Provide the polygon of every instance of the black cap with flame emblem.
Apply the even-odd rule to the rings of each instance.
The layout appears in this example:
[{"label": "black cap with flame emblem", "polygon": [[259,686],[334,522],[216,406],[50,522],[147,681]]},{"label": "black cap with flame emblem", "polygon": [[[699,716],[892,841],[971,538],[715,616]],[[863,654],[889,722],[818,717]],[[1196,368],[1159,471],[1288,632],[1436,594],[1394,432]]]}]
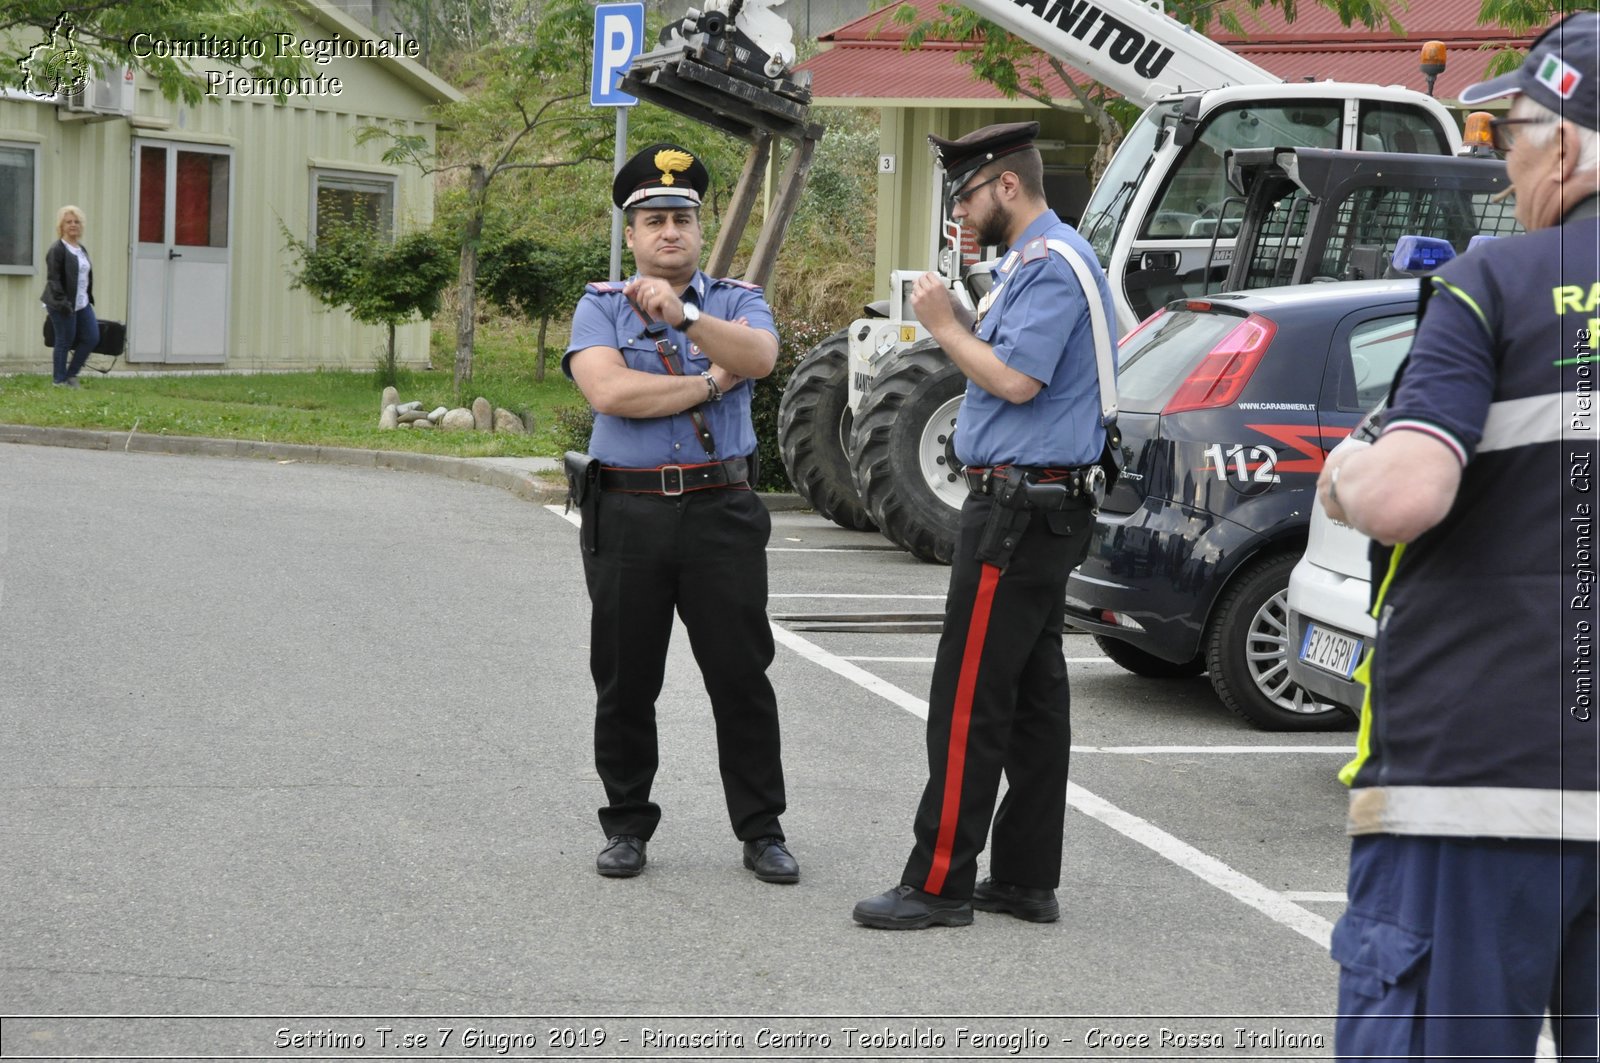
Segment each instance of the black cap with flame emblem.
[{"label": "black cap with flame emblem", "polygon": [[664,142],[652,145],[638,152],[621,167],[613,181],[613,199],[616,206],[624,210],[636,208],[700,207],[704,193],[709,184],[709,173],[701,161],[692,153],[679,145]]}]

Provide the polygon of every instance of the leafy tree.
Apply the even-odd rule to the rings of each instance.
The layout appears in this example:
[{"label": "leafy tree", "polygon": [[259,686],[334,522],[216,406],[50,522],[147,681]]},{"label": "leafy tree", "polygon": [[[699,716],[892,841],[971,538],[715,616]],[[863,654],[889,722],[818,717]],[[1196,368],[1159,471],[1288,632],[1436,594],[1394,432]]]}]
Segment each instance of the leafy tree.
[{"label": "leafy tree", "polygon": [[423,137],[393,129],[366,127],[357,140],[387,140],[386,161],[415,164],[428,173],[456,171],[466,175],[466,185],[457,210],[459,308],[453,381],[458,393],[470,382],[477,306],[478,258],[492,189],[503,176],[516,171],[561,169],[610,160],[611,119],[588,105],[586,65],[573,58],[589,55],[593,9],[583,0],[548,0],[537,12],[526,2],[521,21],[509,25],[499,42],[475,55],[469,78],[478,87],[467,99],[438,108],[437,116],[449,139],[436,155]]},{"label": "leafy tree", "polygon": [[286,227],[283,232],[296,262],[291,274],[294,288],[304,288],[325,305],[345,308],[358,322],[387,325],[387,347],[383,368],[386,383],[394,383],[397,375],[395,328],[416,315],[428,319],[438,310],[442,291],[455,275],[449,245],[431,231],[417,231],[388,244],[368,224],[346,223],[326,227],[315,244],[296,238]]},{"label": "leafy tree", "polygon": [[0,85],[42,94],[71,87],[74,80],[94,72],[132,66],[149,74],[165,97],[198,105],[204,98],[204,85],[190,75],[187,60],[152,54],[147,42],[211,37],[220,40],[261,42],[261,53],[225,57],[253,77],[292,79],[306,75],[306,64],[292,51],[279,54],[277,33],[300,37],[299,27],[283,8],[258,0],[118,0],[6,0],[0,7],[0,42],[7,42],[6,52],[27,51],[20,62],[0,61]]},{"label": "leafy tree", "polygon": [[570,312],[587,282],[606,275],[609,264],[609,243],[593,239],[544,244],[523,236],[486,246],[480,267],[484,291],[489,300],[500,308],[538,321],[535,369],[535,380],[544,381],[546,337],[550,318]]}]

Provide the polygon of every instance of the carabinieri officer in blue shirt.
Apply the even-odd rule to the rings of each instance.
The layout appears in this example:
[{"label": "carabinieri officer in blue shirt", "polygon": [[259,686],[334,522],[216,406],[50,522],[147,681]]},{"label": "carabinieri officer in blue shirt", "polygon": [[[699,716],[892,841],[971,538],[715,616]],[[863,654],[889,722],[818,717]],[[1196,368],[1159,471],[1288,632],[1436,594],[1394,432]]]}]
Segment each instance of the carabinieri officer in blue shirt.
[{"label": "carabinieri officer in blue shirt", "polygon": [[[1059,884],[1070,743],[1069,691],[1061,637],[1067,576],[1086,556],[1103,472],[1097,463],[1105,446],[1090,300],[1100,303],[1107,341],[1115,345],[1110,289],[1087,243],[1045,204],[1036,122],[989,126],[954,141],[930,137],[951,181],[951,218],[974,228],[978,244],[1010,247],[976,318],[956,304],[939,276],[927,272],[915,282],[912,299],[918,318],[969,379],[953,443],[969,479],[930,691],[927,739],[930,773],[914,823],[915,843],[897,887],[856,904],[852,917],[865,926],[890,930],[969,925],[974,907],[1040,923],[1060,917],[1054,889]],[[977,883],[977,864],[993,819],[990,877]],[[1078,258],[1092,284],[1087,291],[1067,256]],[[997,811],[995,801],[1002,772],[1010,789]]]},{"label": "carabinieri officer in blue shirt", "polygon": [[628,219],[625,235],[639,273],[624,284],[591,283],[577,307],[563,367],[596,412],[589,452],[601,463],[594,549],[582,551],[592,608],[591,667],[597,690],[595,758],[607,799],[598,816],[607,840],[596,861],[599,875],[620,878],[639,875],[662,810],[650,798],[658,761],[655,703],[662,686],[674,611],[682,618],[708,694],[717,728],[720,772],[734,834],[743,841],[743,864],[764,882],[797,883],[800,874],[778,821],[786,806],[776,698],[766,674],[775,652],[767,615],[766,547],[772,526],[766,508],[754,492],[756,439],[751,418],[751,380],[770,374],[779,346],[772,316],[759,288],[740,281],[707,277],[698,267],[703,243],[699,207],[710,177],[702,162],[682,146],[661,142],[638,153],[616,174],[612,198]]}]

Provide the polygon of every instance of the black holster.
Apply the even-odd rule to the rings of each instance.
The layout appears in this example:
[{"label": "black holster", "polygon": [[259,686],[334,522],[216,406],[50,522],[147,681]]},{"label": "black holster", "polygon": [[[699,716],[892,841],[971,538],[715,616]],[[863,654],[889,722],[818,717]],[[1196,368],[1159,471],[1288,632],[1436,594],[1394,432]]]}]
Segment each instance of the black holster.
[{"label": "black holster", "polygon": [[581,522],[580,541],[583,549],[590,554],[596,554],[598,545],[599,475],[601,466],[598,459],[584,453],[569,451],[564,454],[564,471],[568,486],[567,512],[575,505],[580,512]]},{"label": "black holster", "polygon": [[1025,482],[1018,480],[997,480],[993,482],[990,493],[993,503],[978,542],[975,554],[977,561],[1005,569],[1032,520],[1034,511],[1027,498]]}]

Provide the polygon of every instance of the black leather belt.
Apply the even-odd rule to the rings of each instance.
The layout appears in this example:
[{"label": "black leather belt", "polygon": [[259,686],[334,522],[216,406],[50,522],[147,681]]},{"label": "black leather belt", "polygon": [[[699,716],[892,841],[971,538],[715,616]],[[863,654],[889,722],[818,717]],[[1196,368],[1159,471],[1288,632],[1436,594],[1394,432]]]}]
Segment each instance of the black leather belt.
[{"label": "black leather belt", "polygon": [[690,492],[716,488],[748,488],[748,460],[742,457],[718,462],[681,465],[665,465],[654,468],[601,467],[598,484],[602,490],[674,496]]},{"label": "black leather belt", "polygon": [[1099,466],[1091,465],[1072,467],[1038,467],[1011,465],[1002,465],[993,467],[967,466],[964,472],[969,490],[975,494],[994,494],[998,482],[1021,482],[1039,484],[1056,484],[1066,487],[1070,494],[1080,494],[1091,483],[1092,470],[1097,470]]}]

